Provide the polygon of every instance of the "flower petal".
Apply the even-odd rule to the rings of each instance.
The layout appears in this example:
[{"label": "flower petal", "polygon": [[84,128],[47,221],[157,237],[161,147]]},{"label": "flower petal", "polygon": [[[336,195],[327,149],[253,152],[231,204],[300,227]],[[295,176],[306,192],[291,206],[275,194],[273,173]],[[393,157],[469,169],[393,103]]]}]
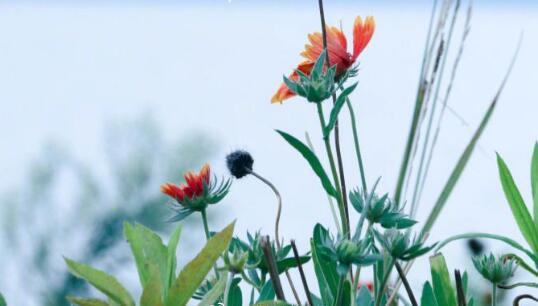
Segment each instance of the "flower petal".
[{"label": "flower petal", "polygon": [[367,45],[371,39],[375,30],[375,22],[373,17],[371,16],[366,17],[364,25],[362,19],[359,15],[355,20],[354,24],[353,35],[353,52],[352,61],[354,62]]}]

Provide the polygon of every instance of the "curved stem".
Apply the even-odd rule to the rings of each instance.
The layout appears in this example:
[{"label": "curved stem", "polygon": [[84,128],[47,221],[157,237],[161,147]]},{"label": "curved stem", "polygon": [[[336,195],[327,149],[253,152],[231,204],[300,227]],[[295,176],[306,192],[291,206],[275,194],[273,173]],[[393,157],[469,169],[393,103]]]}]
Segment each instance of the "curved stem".
[{"label": "curved stem", "polygon": [[[275,195],[277,199],[277,213],[275,221],[275,239],[278,251],[282,248],[280,240],[279,230],[279,226],[282,210],[282,198],[279,191],[270,181],[252,170],[249,170],[250,174],[257,178],[271,188]],[[298,305],[302,305],[298,294],[291,277],[288,271],[286,269],[285,273],[286,277],[291,288],[295,299]]]},{"label": "curved stem", "polygon": [[379,287],[379,290],[378,295],[376,298],[376,302],[375,306],[380,306],[381,304],[382,297],[384,294],[390,275],[392,268],[394,264],[394,260],[392,259],[390,259],[389,265],[387,268],[384,276]]}]

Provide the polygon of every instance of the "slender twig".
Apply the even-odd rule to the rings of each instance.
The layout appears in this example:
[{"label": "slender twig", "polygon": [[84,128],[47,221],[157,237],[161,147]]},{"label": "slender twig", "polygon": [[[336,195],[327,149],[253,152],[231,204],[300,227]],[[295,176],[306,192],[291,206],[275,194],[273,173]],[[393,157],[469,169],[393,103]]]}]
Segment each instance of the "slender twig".
[{"label": "slender twig", "polygon": [[313,306],[314,305],[307,281],[302,265],[296,245],[294,240],[291,240],[291,244],[293,252],[301,278],[301,279],[309,305]]},{"label": "slender twig", "polygon": [[[282,198],[277,188],[270,181],[254,171],[249,168],[248,172],[271,188],[275,195],[277,199],[277,213],[275,221],[275,239],[278,250],[281,250],[282,246],[281,246],[279,230],[279,226],[282,210]],[[287,270],[286,269],[285,274],[293,294],[297,302],[300,306],[301,302],[300,299],[293,283],[292,279]]]},{"label": "slender twig", "polygon": [[513,302],[513,306],[519,306],[519,302],[524,299],[530,299],[534,301],[538,302],[538,298],[535,297],[529,294],[524,294],[516,297]]},{"label": "slender twig", "polygon": [[264,254],[265,259],[270,276],[277,299],[282,301],[286,301],[280,280],[277,268],[276,263],[271,247],[270,243],[269,236],[265,236],[261,238],[260,245]]},{"label": "slender twig", "polygon": [[459,270],[455,270],[455,274],[456,290],[457,294],[458,306],[467,306],[466,300],[463,283],[460,271]]},{"label": "slender twig", "polygon": [[401,279],[406,290],[411,303],[414,306],[418,306],[417,300],[416,299],[413,293],[409,283],[406,277],[405,273],[399,263],[395,259],[395,267]]},{"label": "slender twig", "polygon": [[492,286],[492,301],[491,306],[496,306],[497,304],[497,284],[493,283]]},{"label": "slender twig", "polygon": [[394,266],[395,260],[391,258],[383,278],[379,286],[378,287],[378,293],[376,297],[376,301],[375,306],[380,306],[381,304],[382,298],[385,292],[385,290],[387,286],[388,280],[389,280],[392,268]]},{"label": "slender twig", "polygon": [[[344,232],[348,238],[350,237],[349,220],[349,212],[348,208],[346,188],[344,170],[341,151],[340,145],[339,126],[339,122],[338,118],[335,122],[334,131],[334,139],[336,156],[336,160],[338,167],[338,171],[340,178],[341,199],[347,226],[343,228]],[[322,31],[323,48],[328,51],[325,53],[326,57],[326,63],[328,69],[331,65],[327,45],[327,38],[325,17],[323,4],[323,0],[318,0],[318,3],[321,23]],[[336,94],[333,93],[332,97],[333,105],[336,103]]]}]

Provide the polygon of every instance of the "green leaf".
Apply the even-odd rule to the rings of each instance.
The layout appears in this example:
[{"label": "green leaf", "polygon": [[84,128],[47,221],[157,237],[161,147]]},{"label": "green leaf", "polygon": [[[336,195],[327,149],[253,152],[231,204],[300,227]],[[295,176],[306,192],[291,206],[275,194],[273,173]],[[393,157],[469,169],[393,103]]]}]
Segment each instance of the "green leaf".
[{"label": "green leaf", "polygon": [[446,203],[450,195],[464,170],[474,150],[477,143],[489,121],[495,108],[498,97],[497,95],[489,107],[480,124],[458,161],[436,202],[429,215],[420,233],[420,237],[419,241],[423,241],[425,237],[430,231],[435,223]]},{"label": "green leaf", "polygon": [[433,290],[434,294],[439,305],[448,306],[458,306],[455,293],[451,283],[450,276],[445,260],[442,254],[438,254],[431,257],[430,258],[431,274],[432,278]]},{"label": "green leaf", "polygon": [[[105,301],[97,299],[88,298],[68,297],[67,296],[67,300],[72,304],[80,306],[109,306],[109,304]],[[0,298],[0,300],[0,306],[6,306],[4,303],[3,305]]]},{"label": "green leaf", "polygon": [[[277,263],[277,267],[279,274],[283,273],[291,268],[294,268],[298,266],[296,259],[294,257],[290,257],[278,261]],[[303,264],[307,263],[310,259],[310,257],[308,256],[299,256],[299,261]]]},{"label": "green leaf", "polygon": [[505,195],[517,224],[523,236],[530,246],[534,253],[538,253],[538,233],[531,216],[507,166],[501,157],[497,153],[497,160],[501,182]]},{"label": "green leaf", "polygon": [[176,256],[177,248],[182,229],[181,225],[178,225],[172,234],[169,243],[167,247],[167,270],[168,280],[165,287],[165,297],[167,294],[167,290],[172,284],[175,277],[177,261]]},{"label": "green leaf", "polygon": [[220,277],[219,279],[211,289],[211,290],[206,293],[201,301],[200,300],[199,306],[212,306],[216,304],[216,302],[223,293],[225,289],[227,280],[228,273],[229,272],[225,271],[222,273],[220,273]]},{"label": "green leaf", "polygon": [[161,279],[161,283],[168,283],[167,250],[160,237],[149,229],[139,224],[132,225],[126,221],[124,224],[124,234],[131,248],[134,257],[142,287],[144,288],[150,277],[149,265],[153,265],[159,269]]},{"label": "green leaf", "polygon": [[150,272],[150,276],[148,280],[144,286],[140,301],[141,306],[163,306],[162,299],[162,284],[160,275],[158,267],[154,264],[148,263],[148,269]]},{"label": "green leaf", "polygon": [[223,251],[227,249],[229,243],[232,237],[235,222],[233,222],[220,232],[211,237],[198,255],[184,267],[170,289],[169,290],[165,306],[181,306],[186,304],[205,278],[208,273]]},{"label": "green leaf", "polygon": [[271,280],[268,280],[262,288],[261,287],[260,293],[258,298],[257,303],[264,301],[270,301],[274,300],[275,296],[276,296]]},{"label": "green leaf", "polygon": [[532,160],[531,163],[531,181],[533,201],[533,205],[534,209],[533,208],[535,226],[538,231],[538,142],[536,142],[534,147]]},{"label": "green leaf", "polygon": [[242,300],[242,293],[239,284],[241,280],[241,278],[233,278],[232,282],[228,296],[228,300],[226,304],[228,306],[241,306],[243,305]]},{"label": "green leaf", "polygon": [[332,196],[336,198],[337,194],[335,188],[331,182],[319,160],[315,154],[304,144],[296,138],[282,131],[278,130],[276,131],[293,147],[305,158],[321,181],[322,185],[327,193]]},{"label": "green leaf", "polygon": [[7,306],[7,304],[2,294],[0,292],[0,306]]},{"label": "green leaf", "polygon": [[349,95],[351,94],[358,84],[359,83],[354,83],[354,84],[344,89],[341,93],[336,100],[336,101],[330,114],[329,122],[328,123],[326,127],[325,126],[323,132],[324,134],[324,139],[328,138],[336,123],[338,119],[338,116]]},{"label": "green leaf", "polygon": [[351,289],[351,282],[348,280],[347,279],[344,283],[343,294],[342,300],[342,304],[340,305],[352,305],[351,296],[352,298]]},{"label": "green leaf", "polygon": [[104,272],[91,267],[87,265],[78,263],[67,258],[64,259],[71,273],[77,277],[84,279],[97,289],[108,297],[113,301],[123,306],[134,306],[135,304],[132,298],[126,289],[113,277]]},{"label": "green leaf", "polygon": [[324,238],[329,233],[319,224],[317,224],[314,229],[314,236],[311,240],[312,259],[314,264],[315,273],[317,278],[321,297],[323,301],[323,305],[332,305],[336,297],[339,278],[336,267],[336,263],[334,262],[323,259],[320,255],[318,246],[321,245]]},{"label": "green leaf", "polygon": [[422,295],[421,300],[421,306],[438,306],[438,304],[435,298],[435,297],[432,286],[429,282],[426,282],[423,287]]}]

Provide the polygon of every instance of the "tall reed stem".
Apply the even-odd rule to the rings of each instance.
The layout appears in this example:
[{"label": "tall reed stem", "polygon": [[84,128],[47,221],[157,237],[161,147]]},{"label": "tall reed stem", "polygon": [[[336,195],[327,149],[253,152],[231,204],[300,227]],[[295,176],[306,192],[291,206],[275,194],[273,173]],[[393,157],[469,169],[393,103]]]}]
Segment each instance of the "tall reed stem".
[{"label": "tall reed stem", "polygon": [[495,306],[497,305],[497,286],[498,285],[494,284],[492,286],[492,304],[490,305]]},{"label": "tall reed stem", "polygon": [[347,99],[346,102],[349,112],[351,121],[354,143],[359,169],[359,173],[360,173],[363,191],[365,193],[367,193],[367,186],[364,167],[361,153],[357,128],[356,122],[356,118],[354,110],[351,103],[349,99]]}]

